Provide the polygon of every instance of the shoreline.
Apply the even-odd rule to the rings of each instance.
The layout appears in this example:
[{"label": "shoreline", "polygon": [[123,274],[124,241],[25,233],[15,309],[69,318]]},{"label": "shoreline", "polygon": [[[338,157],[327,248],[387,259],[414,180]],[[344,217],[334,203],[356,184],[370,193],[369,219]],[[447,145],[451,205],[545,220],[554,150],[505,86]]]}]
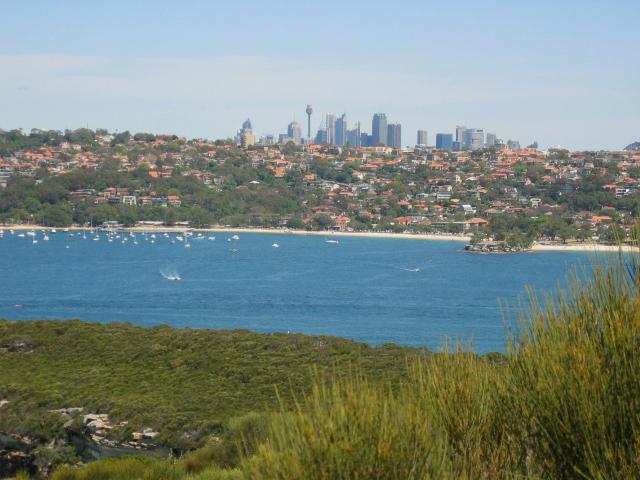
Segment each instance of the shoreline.
[{"label": "shoreline", "polygon": [[598,253],[616,253],[621,252],[625,253],[640,252],[640,247],[628,245],[613,245],[593,243],[569,244],[540,244],[536,243],[531,247],[530,251],[535,252],[575,252]]},{"label": "shoreline", "polygon": [[[399,233],[387,232],[376,232],[312,231],[292,229],[284,229],[253,227],[224,227],[192,228],[148,225],[148,226],[121,227],[119,231],[140,233],[144,232],[155,233],[182,233],[186,230],[207,233],[238,233],[255,234],[333,237],[375,238],[432,241],[444,241],[471,242],[471,236],[456,234]],[[574,252],[595,253],[640,252],[640,246],[622,245],[613,245],[589,242],[581,243],[556,244],[550,243],[534,243],[530,249],[517,253],[540,252]],[[0,229],[5,230],[25,231],[27,230],[50,231],[54,228],[40,225],[33,225],[16,224],[12,225],[0,225]],[[60,233],[65,230],[72,231],[90,230],[88,227],[73,226],[69,227],[55,228]]]},{"label": "shoreline", "polygon": [[[195,232],[212,233],[237,233],[260,234],[290,235],[313,236],[346,237],[377,238],[410,239],[415,240],[436,240],[469,242],[471,237],[464,235],[431,234],[379,232],[309,231],[305,230],[250,227],[222,227],[194,228],[159,226],[118,227],[118,231],[133,232],[174,233],[181,233],[187,230]],[[75,226],[55,228],[38,225],[0,225],[0,229],[20,231],[30,230],[47,231],[54,229],[60,232],[65,230],[74,231],[87,231],[91,228]]]}]

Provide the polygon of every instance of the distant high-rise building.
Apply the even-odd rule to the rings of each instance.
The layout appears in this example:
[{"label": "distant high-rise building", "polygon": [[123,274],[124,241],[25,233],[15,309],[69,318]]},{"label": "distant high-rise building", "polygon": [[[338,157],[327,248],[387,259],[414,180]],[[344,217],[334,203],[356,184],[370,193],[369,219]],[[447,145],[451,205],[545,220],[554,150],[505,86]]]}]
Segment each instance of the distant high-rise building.
[{"label": "distant high-rise building", "polygon": [[518,140],[514,140],[510,139],[507,141],[507,145],[510,150],[520,150],[521,148],[520,143]]},{"label": "distant high-rise building", "polygon": [[475,129],[471,128],[465,130],[464,134],[463,141],[464,146],[473,150],[480,149],[484,148],[484,131],[481,129]]},{"label": "distant high-rise building", "polygon": [[459,143],[461,147],[465,147],[464,138],[466,129],[467,130],[466,126],[456,126],[456,130],[455,141]]},{"label": "distant high-rise building", "polygon": [[487,133],[486,136],[486,146],[489,147],[494,147],[496,144],[496,134],[492,133]]},{"label": "distant high-rise building", "polygon": [[401,138],[401,124],[388,124],[387,133],[387,145],[393,148],[398,149],[402,147]]},{"label": "distant high-rise building", "polygon": [[360,137],[361,139],[361,146],[364,147],[368,147],[372,146],[373,142],[373,137],[365,132],[362,132]]},{"label": "distant high-rise building", "polygon": [[345,144],[347,140],[346,141],[347,129],[347,117],[345,113],[341,117],[336,120],[335,125],[335,144],[340,146]]},{"label": "distant high-rise building", "polygon": [[528,146],[528,148],[538,149],[539,147],[539,143],[536,141],[533,142],[533,143]]},{"label": "distant high-rise building", "polygon": [[326,114],[326,118],[327,144],[334,145],[336,142],[336,122],[337,118],[335,114]]},{"label": "distant high-rise building", "polygon": [[248,119],[242,124],[242,128],[239,133],[240,142],[243,147],[251,146],[255,144],[255,138],[252,129],[252,125],[250,119]]},{"label": "distant high-rise building", "polygon": [[283,133],[278,135],[278,143],[282,145],[285,145],[290,142],[293,142],[293,139],[287,134]]},{"label": "distant high-rise building", "polygon": [[381,145],[387,145],[387,121],[386,114],[382,113],[374,114],[372,122],[372,146]]},{"label": "distant high-rise building", "polygon": [[241,144],[243,147],[247,147],[255,144],[255,138],[253,133],[251,129],[243,129],[243,130],[240,136],[241,138]]},{"label": "distant high-rise building", "polygon": [[358,147],[362,146],[361,139],[360,122],[357,122],[354,129],[350,130],[347,130],[345,143],[350,145],[354,147]]},{"label": "distant high-rise building", "polygon": [[301,127],[299,123],[294,121],[288,125],[287,136],[297,145],[301,144]]},{"label": "distant high-rise building", "polygon": [[449,150],[453,148],[453,135],[451,134],[438,133],[436,136],[436,148],[441,149],[449,149]]},{"label": "distant high-rise building", "polygon": [[428,134],[427,130],[418,130],[417,133],[417,145],[419,146],[426,147],[428,144]]},{"label": "distant high-rise building", "polygon": [[317,132],[315,139],[315,143],[318,144],[327,144],[328,142],[328,133],[326,129],[322,128],[320,128]]},{"label": "distant high-rise building", "polygon": [[274,135],[270,134],[268,134],[260,138],[259,143],[262,145],[274,145],[275,143],[275,139]]}]

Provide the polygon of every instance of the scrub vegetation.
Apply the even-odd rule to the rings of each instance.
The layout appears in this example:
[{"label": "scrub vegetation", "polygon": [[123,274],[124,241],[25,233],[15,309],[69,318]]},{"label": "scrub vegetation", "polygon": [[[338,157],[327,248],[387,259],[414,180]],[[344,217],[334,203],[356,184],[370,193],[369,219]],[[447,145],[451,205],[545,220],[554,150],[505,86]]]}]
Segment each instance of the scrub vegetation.
[{"label": "scrub vegetation", "polygon": [[[219,435],[212,435],[205,446],[182,457],[159,460],[144,458],[109,459],[82,467],[63,466],[53,473],[54,480],[149,478],[158,479],[496,479],[587,479],[640,478],[640,303],[637,265],[620,262],[619,266],[596,269],[587,279],[576,280],[568,292],[557,292],[539,302],[532,293],[528,309],[521,315],[519,335],[510,341],[507,355],[477,356],[456,345],[434,355],[409,355],[392,347],[376,349],[350,344],[355,367],[343,371],[315,370],[307,389],[283,388],[284,380],[280,382],[278,408],[263,414],[251,414],[229,421]],[[68,328],[105,329],[110,328],[77,323]],[[167,395],[155,397],[156,402],[167,403]],[[185,333],[172,331],[177,339]],[[363,355],[367,362],[354,362]]]}]

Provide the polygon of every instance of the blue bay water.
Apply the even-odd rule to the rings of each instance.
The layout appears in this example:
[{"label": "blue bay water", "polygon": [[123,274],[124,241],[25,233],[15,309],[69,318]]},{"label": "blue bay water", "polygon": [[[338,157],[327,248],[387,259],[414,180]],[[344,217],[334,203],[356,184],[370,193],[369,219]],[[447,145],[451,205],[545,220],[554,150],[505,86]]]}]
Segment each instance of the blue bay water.
[{"label": "blue bay water", "polygon": [[[582,253],[534,253],[511,255],[477,255],[464,252],[460,242],[369,238],[340,238],[339,244],[328,244],[325,237],[281,235],[241,234],[239,241],[226,241],[232,234],[215,234],[216,241],[191,239],[191,248],[156,233],[155,244],[141,234],[122,245],[120,238],[108,243],[103,233],[99,242],[59,232],[46,242],[38,232],[38,243],[6,233],[0,243],[0,317],[10,319],[79,319],[102,322],[125,321],[144,326],[164,324],[180,327],[228,329],[244,328],[259,332],[294,332],[340,336],[376,344],[388,343],[436,348],[447,338],[471,340],[477,352],[504,351],[506,329],[500,301],[515,307],[526,286],[549,290],[564,280],[573,267],[587,265],[592,257]],[[160,273],[179,274],[182,281],[169,281]],[[275,241],[281,248],[272,248]]]}]

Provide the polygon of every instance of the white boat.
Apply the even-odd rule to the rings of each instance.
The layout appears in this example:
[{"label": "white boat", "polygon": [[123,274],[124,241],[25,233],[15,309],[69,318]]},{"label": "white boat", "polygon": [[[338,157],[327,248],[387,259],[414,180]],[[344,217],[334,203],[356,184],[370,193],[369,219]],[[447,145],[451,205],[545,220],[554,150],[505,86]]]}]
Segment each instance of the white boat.
[{"label": "white boat", "polygon": [[20,238],[24,238],[25,236],[25,234],[23,233],[19,233],[17,236]]},{"label": "white boat", "polygon": [[27,234],[29,236],[34,237],[36,236],[36,232],[34,231],[28,231]]},{"label": "white boat", "polygon": [[213,241],[215,240],[215,236],[210,236],[209,235],[208,240]]},{"label": "white boat", "polygon": [[51,229],[51,233],[57,233],[57,231],[54,227],[54,229]]},{"label": "white boat", "polygon": [[101,237],[97,236],[93,238],[94,241],[98,241],[101,239],[99,238]]},{"label": "white boat", "polygon": [[37,244],[38,242],[38,240],[34,239],[32,242],[33,244]]},{"label": "white boat", "polygon": [[46,235],[46,233],[43,237],[43,241],[49,241],[49,236]]},{"label": "white boat", "polygon": [[238,240],[241,238],[237,235],[233,235],[231,238],[234,240]]},{"label": "white boat", "polygon": [[325,243],[330,244],[339,244],[339,242],[340,241],[331,239],[329,240],[325,240]]},{"label": "white boat", "polygon": [[185,243],[185,248],[190,248],[191,246],[191,244],[189,243]]},{"label": "white boat", "polygon": [[64,248],[69,249],[70,248],[69,245],[65,245],[67,246]]},{"label": "white boat", "polygon": [[279,244],[277,243],[273,243],[272,246],[274,248],[279,248]]}]

